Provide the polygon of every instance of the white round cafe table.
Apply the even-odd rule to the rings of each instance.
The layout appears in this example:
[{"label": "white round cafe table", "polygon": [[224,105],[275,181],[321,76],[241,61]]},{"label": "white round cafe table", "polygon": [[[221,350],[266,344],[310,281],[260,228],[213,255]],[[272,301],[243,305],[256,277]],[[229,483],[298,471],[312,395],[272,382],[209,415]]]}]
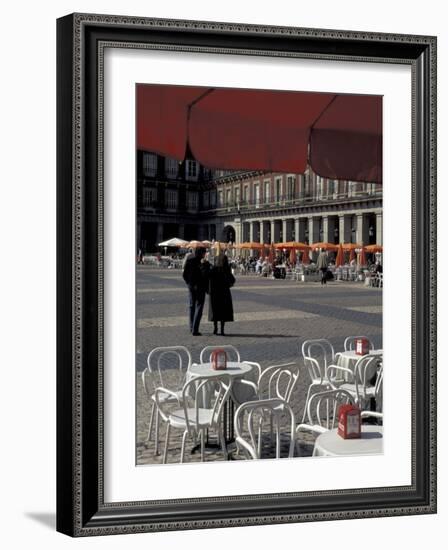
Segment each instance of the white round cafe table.
[{"label": "white round cafe table", "polygon": [[191,366],[188,371],[189,378],[196,376],[205,376],[209,377],[218,376],[225,374],[229,375],[233,378],[243,378],[252,370],[253,366],[243,362],[233,362],[229,361],[231,362],[227,362],[227,368],[224,370],[216,370],[212,368],[212,364],[210,363],[195,364]]},{"label": "white round cafe table", "polygon": [[187,379],[190,380],[195,377],[200,376],[205,376],[211,378],[224,375],[222,374],[229,375],[232,379],[232,386],[231,395],[234,402],[238,405],[254,397],[254,391],[251,387],[237,382],[242,379],[256,381],[254,378],[258,372],[252,365],[242,362],[236,362],[229,361],[225,370],[214,370],[211,363],[194,364],[188,369]]},{"label": "white round cafe table", "polygon": [[340,456],[363,455],[371,455],[383,453],[383,426],[363,425],[360,439],[344,439],[337,434],[337,429],[330,430],[319,435],[315,442],[313,456]]},{"label": "white round cafe table", "polygon": [[[364,356],[357,354],[353,349],[348,351],[344,351],[339,353],[337,364],[342,367],[349,369],[353,372],[356,364],[359,359]],[[377,349],[375,350],[370,350],[368,356],[383,356],[383,349]],[[345,372],[343,377],[345,381],[352,381],[347,379],[350,377]]]}]

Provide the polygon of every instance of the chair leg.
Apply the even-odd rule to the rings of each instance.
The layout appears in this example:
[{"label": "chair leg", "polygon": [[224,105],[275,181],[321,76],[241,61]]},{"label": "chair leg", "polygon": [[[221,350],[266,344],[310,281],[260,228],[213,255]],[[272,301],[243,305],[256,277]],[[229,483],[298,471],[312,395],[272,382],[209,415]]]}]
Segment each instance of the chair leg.
[{"label": "chair leg", "polygon": [[158,455],[159,453],[159,415],[158,411],[156,411],[155,424],[155,455]]},{"label": "chair leg", "polygon": [[[219,430],[219,437],[220,439],[222,451],[224,456],[224,460],[228,460],[228,456],[226,444],[224,435],[222,431],[223,430]],[[217,428],[219,429],[219,427]]]},{"label": "chair leg", "polygon": [[152,430],[153,426],[154,414],[155,408],[155,404],[153,401],[151,409],[150,418],[149,428],[146,440],[147,442],[150,441],[151,437]]},{"label": "chair leg", "polygon": [[278,416],[275,416],[276,430],[276,458],[280,458],[280,420]]},{"label": "chair leg", "polygon": [[168,446],[170,431],[170,424],[168,421],[167,426],[166,437],[164,450],[163,457],[163,464],[166,464],[167,462],[167,454]]},{"label": "chair leg", "polygon": [[200,435],[201,453],[201,462],[204,462],[204,454],[205,450],[204,441],[204,432],[205,431],[201,430]]},{"label": "chair leg", "polygon": [[307,409],[312,387],[312,385],[310,385],[308,389],[307,396],[305,402],[305,404],[302,419],[301,423],[304,423],[306,418]]},{"label": "chair leg", "polygon": [[185,446],[186,438],[188,434],[187,430],[185,430],[183,434],[182,440],[181,453],[180,463],[183,463],[184,461]]}]

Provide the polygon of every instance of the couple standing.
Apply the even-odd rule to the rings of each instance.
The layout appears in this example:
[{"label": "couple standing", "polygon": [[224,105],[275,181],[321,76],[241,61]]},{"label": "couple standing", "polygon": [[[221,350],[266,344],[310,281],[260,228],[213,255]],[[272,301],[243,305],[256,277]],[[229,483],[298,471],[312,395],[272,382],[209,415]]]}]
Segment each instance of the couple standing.
[{"label": "couple standing", "polygon": [[233,307],[230,289],[235,281],[227,257],[223,252],[219,252],[213,260],[213,265],[207,260],[205,248],[196,248],[194,255],[187,259],[183,272],[183,278],[188,287],[189,295],[189,321],[191,333],[195,336],[200,336],[199,327],[202,316],[206,293],[209,293],[209,309],[208,320],[214,323],[214,334],[218,334],[218,322],[220,322],[221,335],[224,335],[225,322],[233,322]]}]

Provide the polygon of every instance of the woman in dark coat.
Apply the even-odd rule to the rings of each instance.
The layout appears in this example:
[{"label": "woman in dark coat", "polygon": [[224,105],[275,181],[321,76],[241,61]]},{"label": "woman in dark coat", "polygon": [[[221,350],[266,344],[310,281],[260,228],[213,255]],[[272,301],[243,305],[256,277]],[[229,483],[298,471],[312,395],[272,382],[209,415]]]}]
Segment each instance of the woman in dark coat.
[{"label": "woman in dark coat", "polygon": [[236,281],[231,272],[231,269],[226,255],[221,252],[215,259],[214,264],[209,273],[209,311],[208,320],[214,322],[214,334],[218,334],[218,320],[221,324],[221,335],[224,335],[224,330],[225,322],[233,322],[233,307],[230,289]]}]

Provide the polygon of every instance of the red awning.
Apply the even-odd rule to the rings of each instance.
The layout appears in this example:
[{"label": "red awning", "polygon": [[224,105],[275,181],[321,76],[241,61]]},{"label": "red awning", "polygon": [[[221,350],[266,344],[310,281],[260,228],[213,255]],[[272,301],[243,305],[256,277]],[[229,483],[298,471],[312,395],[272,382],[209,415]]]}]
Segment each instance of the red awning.
[{"label": "red awning", "polygon": [[183,161],[189,148],[193,157],[206,167],[233,170],[256,170],[303,173],[309,163],[320,176],[357,181],[381,182],[382,150],[382,105],[380,96],[362,96],[321,93],[151,85],[138,85],[137,90],[137,148],[154,152]]}]

